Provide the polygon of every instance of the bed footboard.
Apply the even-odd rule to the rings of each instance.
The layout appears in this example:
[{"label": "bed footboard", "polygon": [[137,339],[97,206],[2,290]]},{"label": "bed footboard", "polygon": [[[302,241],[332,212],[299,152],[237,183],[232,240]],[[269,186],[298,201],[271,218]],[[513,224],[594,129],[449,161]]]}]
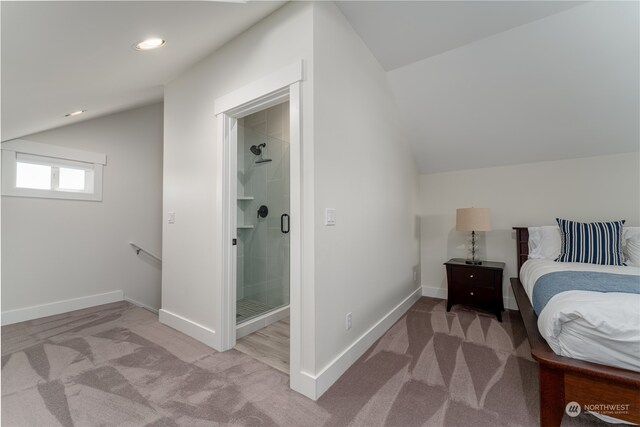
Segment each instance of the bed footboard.
[{"label": "bed footboard", "polygon": [[541,335],[537,327],[537,317],[519,279],[512,278],[511,283],[523,321],[531,349],[532,356],[539,364],[540,410],[540,425],[545,427],[550,426],[559,426],[565,413],[566,405],[570,402],[576,402],[584,408],[591,407],[596,413],[598,405],[610,405],[601,408],[619,408],[618,412],[610,416],[627,421],[640,424],[640,373],[628,370],[579,360],[555,354]]}]

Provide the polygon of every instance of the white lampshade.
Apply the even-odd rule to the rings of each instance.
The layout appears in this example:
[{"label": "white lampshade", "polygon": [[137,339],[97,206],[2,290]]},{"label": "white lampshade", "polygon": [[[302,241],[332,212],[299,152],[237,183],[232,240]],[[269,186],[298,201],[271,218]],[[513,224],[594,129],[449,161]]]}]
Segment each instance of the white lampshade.
[{"label": "white lampshade", "polygon": [[491,229],[490,209],[486,208],[460,208],[456,210],[456,230],[461,231],[490,231]]}]

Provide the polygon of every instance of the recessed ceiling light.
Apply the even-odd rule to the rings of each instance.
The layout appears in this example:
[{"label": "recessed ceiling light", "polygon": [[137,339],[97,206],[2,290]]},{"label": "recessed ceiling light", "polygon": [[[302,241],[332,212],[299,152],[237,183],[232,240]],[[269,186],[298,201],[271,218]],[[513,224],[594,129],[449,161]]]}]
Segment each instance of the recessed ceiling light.
[{"label": "recessed ceiling light", "polygon": [[85,110],[79,110],[77,111],[76,111],[66,114],[65,117],[71,117],[79,115],[87,111]]},{"label": "recessed ceiling light", "polygon": [[161,47],[166,43],[164,39],[158,38],[151,38],[140,41],[133,46],[135,50],[150,50],[155,49]]}]

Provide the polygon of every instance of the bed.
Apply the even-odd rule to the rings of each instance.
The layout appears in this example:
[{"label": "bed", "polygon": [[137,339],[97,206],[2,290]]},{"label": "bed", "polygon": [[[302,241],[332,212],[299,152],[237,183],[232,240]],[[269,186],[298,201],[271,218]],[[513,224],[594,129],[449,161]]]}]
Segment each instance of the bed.
[{"label": "bed", "polygon": [[531,355],[539,364],[540,426],[560,426],[568,403],[575,402],[593,408],[597,405],[629,405],[616,413],[615,418],[625,421],[640,424],[640,372],[577,359],[556,354],[542,336],[538,328],[538,317],[520,279],[520,272],[529,255],[529,232],[527,227],[513,227],[516,233],[517,249],[518,277],[511,279],[511,284],[524,324],[531,349]]}]

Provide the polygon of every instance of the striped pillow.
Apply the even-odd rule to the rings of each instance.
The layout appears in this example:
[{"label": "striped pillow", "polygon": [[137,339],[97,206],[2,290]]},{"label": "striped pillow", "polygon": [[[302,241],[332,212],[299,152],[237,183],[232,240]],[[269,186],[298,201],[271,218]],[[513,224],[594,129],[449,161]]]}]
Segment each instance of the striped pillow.
[{"label": "striped pillow", "polygon": [[562,241],[560,254],[556,261],[561,262],[574,262],[607,265],[625,265],[622,250],[622,231],[625,220],[609,222],[583,223],[556,218],[561,232]]}]

